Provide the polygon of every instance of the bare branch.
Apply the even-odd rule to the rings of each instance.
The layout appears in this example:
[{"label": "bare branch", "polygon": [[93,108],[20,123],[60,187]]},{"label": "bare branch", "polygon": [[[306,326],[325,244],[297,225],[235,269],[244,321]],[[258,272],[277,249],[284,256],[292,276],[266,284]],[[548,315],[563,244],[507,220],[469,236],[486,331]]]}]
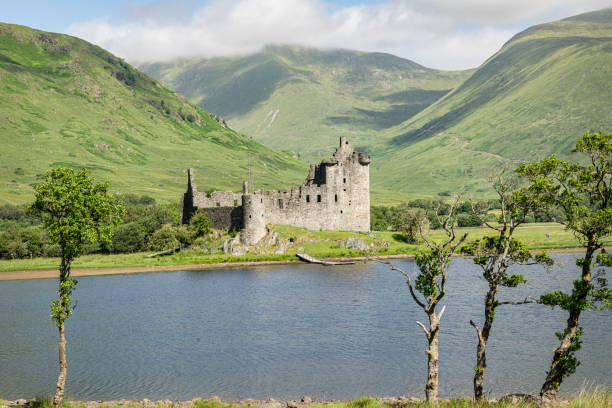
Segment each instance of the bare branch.
[{"label": "bare branch", "polygon": [[528,296],[522,301],[515,302],[511,301],[499,302],[498,305],[519,305],[523,304],[534,303],[541,304],[541,301],[530,296]]},{"label": "bare branch", "polygon": [[456,243],[456,244],[451,247],[451,253],[454,253],[457,247],[464,242],[467,237],[468,233],[467,231]]},{"label": "bare branch", "polygon": [[444,305],[441,310],[439,314],[438,315],[438,320],[441,320],[442,316],[444,313],[446,309],[446,305]]},{"label": "bare branch", "polygon": [[477,324],[472,320],[470,320],[470,324],[474,327],[477,333],[478,338],[480,343],[484,343],[483,335],[482,334],[481,330]]},{"label": "bare branch", "polygon": [[381,262],[381,263],[385,264],[392,270],[397,271],[404,275],[407,279],[407,285],[409,286],[409,290],[411,295],[413,299],[419,306],[425,310],[427,309],[427,307],[423,302],[419,300],[414,291],[411,283],[411,279],[410,275],[401,269],[394,266],[389,262],[387,261],[385,262]]},{"label": "bare branch", "polygon": [[416,324],[420,326],[422,328],[426,335],[429,340],[430,334],[430,333],[422,323],[418,321],[416,321]]}]

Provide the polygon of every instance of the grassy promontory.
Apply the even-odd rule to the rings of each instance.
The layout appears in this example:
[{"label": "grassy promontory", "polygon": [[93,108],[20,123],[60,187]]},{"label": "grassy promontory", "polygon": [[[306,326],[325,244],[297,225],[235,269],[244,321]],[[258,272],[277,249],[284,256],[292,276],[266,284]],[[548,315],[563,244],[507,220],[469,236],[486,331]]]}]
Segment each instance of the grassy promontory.
[{"label": "grassy promontory", "polygon": [[[358,259],[377,257],[409,257],[414,255],[421,249],[423,244],[411,244],[406,242],[401,234],[391,231],[375,231],[368,233],[358,233],[342,231],[311,231],[291,226],[274,226],[270,229],[278,235],[276,246],[264,245],[248,248],[248,252],[241,255],[234,255],[223,252],[223,244],[233,238],[227,235],[216,235],[200,242],[199,247],[167,254],[156,254],[149,252],[126,254],[99,254],[85,255],[75,260],[73,264],[75,275],[96,275],[101,274],[147,272],[186,269],[197,269],[220,266],[243,266],[253,263],[284,263],[297,262],[296,253],[304,252],[318,258],[345,259],[349,258]],[[532,250],[568,250],[581,247],[575,237],[561,225],[552,223],[546,224],[539,223],[522,226],[515,235]],[[59,258],[34,258],[30,259],[0,260],[0,280],[55,277],[52,271],[57,269]],[[458,233],[469,232],[468,240],[476,239],[491,233],[486,227],[458,228]],[[435,239],[442,232],[433,230],[430,235]],[[281,254],[278,248],[278,242],[283,242],[285,246]]]},{"label": "grassy promontory", "polygon": [[[429,404],[424,400],[412,397],[375,398],[365,397],[356,400],[338,401],[313,401],[308,397],[304,397],[300,400],[288,401],[277,401],[273,399],[262,401],[251,399],[246,399],[238,401],[224,402],[217,397],[213,397],[207,400],[197,398],[190,401],[176,402],[168,400],[158,401],[151,401],[147,399],[140,401],[128,400],[106,401],[71,401],[62,403],[65,408],[418,408],[423,407],[454,408],[535,408],[539,406],[537,399],[533,397],[522,398],[515,395],[497,399],[492,399],[477,403],[467,397],[454,399],[442,399],[436,404]],[[567,400],[559,401],[557,405],[567,408],[612,408],[612,394],[610,390],[604,391],[596,389],[588,391],[582,391]],[[12,401],[0,401],[0,406],[38,408],[52,408],[53,406],[48,398],[38,398],[28,402],[24,400]]]}]

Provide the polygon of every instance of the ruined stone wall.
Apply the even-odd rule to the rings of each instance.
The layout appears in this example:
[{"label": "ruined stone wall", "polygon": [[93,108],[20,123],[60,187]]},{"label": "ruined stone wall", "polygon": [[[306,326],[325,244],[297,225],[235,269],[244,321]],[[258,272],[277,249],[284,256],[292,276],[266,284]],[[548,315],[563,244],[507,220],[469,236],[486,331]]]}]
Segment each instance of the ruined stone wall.
[{"label": "ruined stone wall", "polygon": [[210,196],[203,192],[199,192],[193,180],[193,169],[188,169],[188,181],[187,192],[183,194],[181,205],[181,222],[184,224],[188,223],[197,210],[203,210],[208,213],[212,228],[229,230],[232,229],[240,229],[244,227],[242,204],[242,194],[229,191],[223,192],[216,191],[211,193]]},{"label": "ruined stone wall", "polygon": [[[290,190],[268,191],[259,190],[249,194],[245,182],[242,194],[229,192],[213,192],[209,198],[204,193],[198,192],[192,180],[192,172],[190,169],[188,190],[183,197],[183,215],[198,208],[240,208],[243,217],[241,240],[245,243],[255,243],[266,234],[266,224],[289,225],[315,230],[369,231],[370,225],[369,172],[370,157],[354,151],[349,141],[342,137],[339,146],[331,158],[311,167],[308,176],[302,185],[294,187]],[[220,210],[216,213],[211,211],[211,216],[218,217],[219,225],[233,224],[224,211]]]},{"label": "ruined stone wall", "polygon": [[[250,227],[250,236],[259,236],[267,224],[290,225],[316,230],[369,231],[370,225],[369,176],[369,157],[354,151],[347,139],[341,138],[341,144],[332,158],[311,167],[308,177],[303,184],[290,190],[270,191],[257,191],[248,195],[244,205],[245,225]],[[259,228],[260,234],[253,233]]]},{"label": "ruined stone wall", "polygon": [[219,230],[232,230],[239,231],[244,227],[243,218],[243,210],[242,206],[238,206],[234,207],[222,207],[200,208],[199,211],[205,212],[208,216],[212,228]]}]

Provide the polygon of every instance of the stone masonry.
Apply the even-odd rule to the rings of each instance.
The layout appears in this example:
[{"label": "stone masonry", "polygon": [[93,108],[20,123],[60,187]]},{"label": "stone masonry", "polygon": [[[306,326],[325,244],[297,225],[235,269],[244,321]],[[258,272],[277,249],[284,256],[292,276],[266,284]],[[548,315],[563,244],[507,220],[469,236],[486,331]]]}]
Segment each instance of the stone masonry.
[{"label": "stone masonry", "polygon": [[243,183],[243,193],[223,192],[216,191],[209,194],[197,191],[193,178],[193,170],[189,168],[187,192],[183,194],[181,205],[181,220],[186,224],[198,209],[208,212],[212,228],[240,230],[240,240],[246,244],[254,244],[266,235],[266,224],[289,225],[315,230],[369,231],[370,225],[369,170],[370,157],[359,152],[354,151],[350,142],[341,136],[339,146],[331,158],[311,166],[307,178],[300,186],[274,191],[259,190],[249,193],[247,182]]}]

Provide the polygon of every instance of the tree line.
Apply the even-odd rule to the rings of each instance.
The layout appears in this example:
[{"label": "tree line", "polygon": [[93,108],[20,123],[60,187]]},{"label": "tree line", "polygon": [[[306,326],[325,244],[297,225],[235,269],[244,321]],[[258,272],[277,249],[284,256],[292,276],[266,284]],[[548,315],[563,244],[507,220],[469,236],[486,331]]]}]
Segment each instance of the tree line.
[{"label": "tree line", "polygon": [[[154,198],[144,195],[123,194],[115,196],[126,210],[122,219],[114,229],[114,233],[108,242],[90,242],[83,245],[82,254],[101,253],[132,253],[146,251],[163,251],[188,246],[195,242],[197,238],[210,232],[210,224],[205,214],[200,214],[192,220],[191,225],[181,225],[179,221],[179,210],[177,204],[158,203]],[[0,206],[0,259],[18,259],[40,257],[60,257],[60,246],[52,241],[40,218],[25,207],[7,204]]]}]

